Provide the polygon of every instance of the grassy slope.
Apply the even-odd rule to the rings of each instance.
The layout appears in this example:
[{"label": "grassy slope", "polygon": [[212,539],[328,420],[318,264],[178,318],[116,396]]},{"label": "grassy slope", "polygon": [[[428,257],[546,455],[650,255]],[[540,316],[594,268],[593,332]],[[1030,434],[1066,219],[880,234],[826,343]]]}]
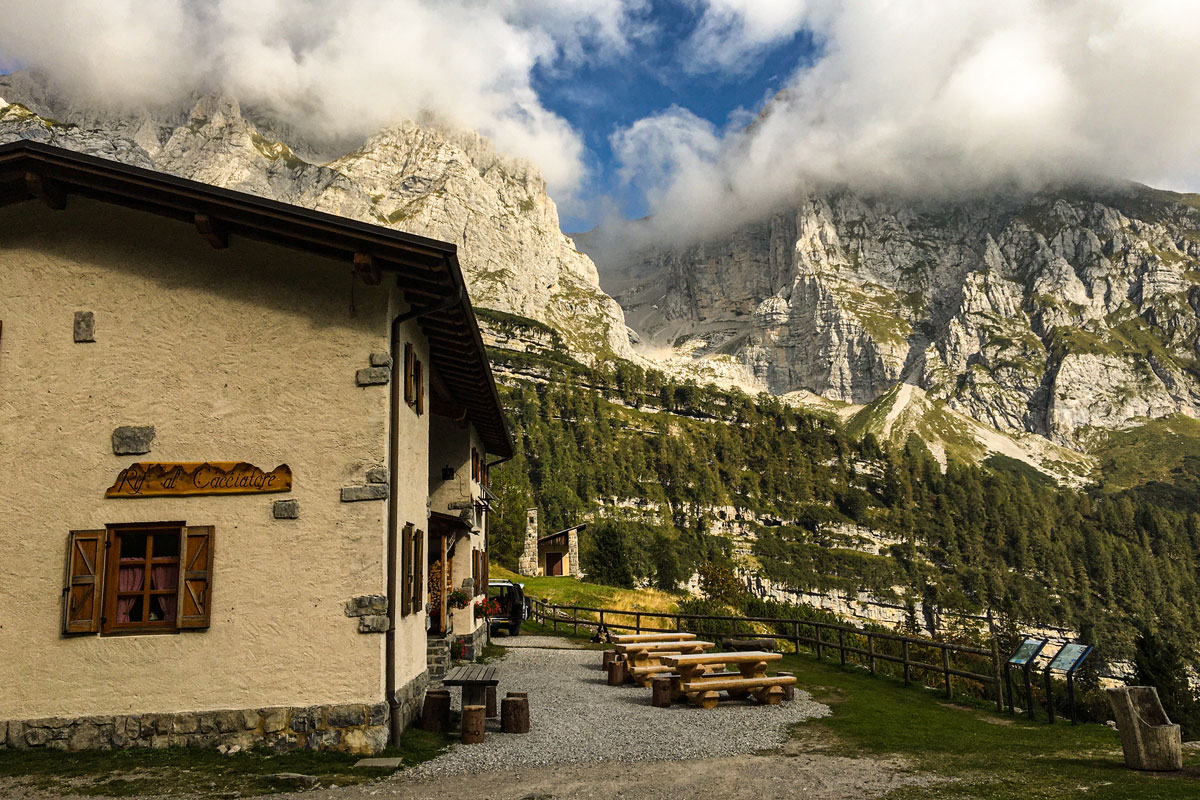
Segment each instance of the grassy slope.
[{"label": "grassy slope", "polygon": [[802,724],[794,731],[806,749],[850,756],[897,755],[909,760],[914,769],[948,778],[947,782],[928,787],[907,787],[888,794],[888,800],[1036,798],[1042,800],[1083,797],[1105,800],[1166,800],[1200,797],[1200,750],[1186,753],[1184,772],[1172,774],[1137,773],[1124,767],[1117,733],[1103,725],[1046,724],[1043,717],[1034,722],[995,713],[994,706],[948,703],[939,693],[915,686],[906,689],[897,679],[871,676],[859,667],[842,668],[827,660],[819,662],[809,654],[788,654],[777,668],[795,672],[800,686],[834,709],[831,717]]},{"label": "grassy slope", "polygon": [[1152,421],[1140,427],[1099,433],[1093,451],[1099,462],[1099,472],[1103,477],[1104,489],[1117,490],[1131,488],[1154,480],[1171,482],[1172,470],[1180,465],[1185,457],[1200,454],[1200,421],[1183,415],[1176,415]]},{"label": "grassy slope", "polygon": [[519,575],[494,564],[490,568],[490,579],[509,580],[524,584],[526,594],[559,605],[575,605],[588,607],[661,612],[671,611],[681,596],[652,589],[629,590],[608,586],[583,582],[571,577],[528,577]]}]

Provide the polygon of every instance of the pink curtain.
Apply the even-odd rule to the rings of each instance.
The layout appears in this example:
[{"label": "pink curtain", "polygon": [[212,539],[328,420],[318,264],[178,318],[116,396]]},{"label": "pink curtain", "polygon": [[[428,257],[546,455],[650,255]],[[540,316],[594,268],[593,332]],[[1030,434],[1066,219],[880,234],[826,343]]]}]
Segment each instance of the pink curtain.
[{"label": "pink curtain", "polygon": [[[151,572],[152,584],[152,589],[159,590],[178,590],[178,564],[164,564],[162,565],[154,565]],[[177,594],[157,596],[163,612],[163,620],[176,620]]]},{"label": "pink curtain", "polygon": [[[144,579],[144,564],[140,562],[133,566],[123,566],[119,568],[118,581],[118,589],[123,592],[137,591],[142,588]],[[119,597],[117,604],[117,622],[130,622],[130,612],[138,598],[134,597]]]}]

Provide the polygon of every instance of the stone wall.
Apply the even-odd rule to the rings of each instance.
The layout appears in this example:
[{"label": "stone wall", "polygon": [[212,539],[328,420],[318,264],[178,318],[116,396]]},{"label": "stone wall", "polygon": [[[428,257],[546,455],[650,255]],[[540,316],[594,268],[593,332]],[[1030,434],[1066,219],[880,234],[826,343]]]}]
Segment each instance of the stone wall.
[{"label": "stone wall", "polygon": [[423,672],[415,678],[396,690],[395,698],[400,710],[400,716],[406,728],[420,716],[425,691],[429,683],[429,672]]},{"label": "stone wall", "polygon": [[488,639],[488,626],[485,624],[478,627],[473,633],[456,637],[454,641],[462,647],[461,661],[473,661],[482,655],[483,649]]},{"label": "stone wall", "polygon": [[[242,748],[265,747],[280,752],[298,749],[340,750],[356,753],[376,753],[388,744],[388,706],[383,702],[374,704],[353,704],[173,713],[99,716],[0,721],[0,747],[19,749],[44,748],[67,750],[189,746],[196,747],[237,746]],[[406,696],[407,703],[413,707],[417,703]]]},{"label": "stone wall", "polygon": [[536,509],[527,509],[526,532],[523,549],[519,558],[518,573],[524,576],[537,576],[539,571],[538,558],[538,518]]}]

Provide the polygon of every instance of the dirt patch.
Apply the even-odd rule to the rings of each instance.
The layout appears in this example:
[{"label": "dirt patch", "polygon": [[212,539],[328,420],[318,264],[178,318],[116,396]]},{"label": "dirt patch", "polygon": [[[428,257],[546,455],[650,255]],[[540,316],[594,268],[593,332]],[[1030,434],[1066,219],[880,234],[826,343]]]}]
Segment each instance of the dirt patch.
[{"label": "dirt patch", "polygon": [[[599,798],[637,798],[641,800],[679,800],[682,796],[699,800],[727,800],[732,797],[803,797],[807,800],[836,800],[879,797],[901,786],[933,784],[941,779],[916,772],[901,759],[853,758],[801,751],[800,743],[785,752],[698,760],[597,765],[570,765],[454,776],[453,796],[488,798],[492,800],[581,800]],[[366,800],[370,798],[395,798],[399,800],[443,800],[448,794],[445,780],[415,781],[400,775],[376,784],[333,790],[318,790],[294,796],[299,800]]]}]

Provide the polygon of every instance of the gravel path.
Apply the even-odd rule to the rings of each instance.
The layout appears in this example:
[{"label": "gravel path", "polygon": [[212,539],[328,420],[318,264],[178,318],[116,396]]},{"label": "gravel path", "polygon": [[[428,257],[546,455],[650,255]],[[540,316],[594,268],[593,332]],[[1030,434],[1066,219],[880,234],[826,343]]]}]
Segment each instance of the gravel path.
[{"label": "gravel path", "polygon": [[[497,665],[501,676],[500,697],[507,691],[528,691],[530,704],[531,732],[524,735],[500,734],[498,720],[489,720],[485,743],[467,746],[455,745],[446,753],[397,777],[422,778],[563,764],[668,761],[721,757],[779,747],[788,737],[789,726],[810,718],[828,716],[830,708],[811,700],[808,694],[798,690],[794,702],[765,707],[752,700],[736,702],[724,700],[714,709],[705,710],[683,703],[664,710],[650,706],[650,690],[634,685],[608,687],[605,673],[600,670],[600,651],[570,647],[570,641],[561,638],[523,636],[497,642],[511,649]],[[452,690],[453,701],[457,707],[460,693]]]}]

